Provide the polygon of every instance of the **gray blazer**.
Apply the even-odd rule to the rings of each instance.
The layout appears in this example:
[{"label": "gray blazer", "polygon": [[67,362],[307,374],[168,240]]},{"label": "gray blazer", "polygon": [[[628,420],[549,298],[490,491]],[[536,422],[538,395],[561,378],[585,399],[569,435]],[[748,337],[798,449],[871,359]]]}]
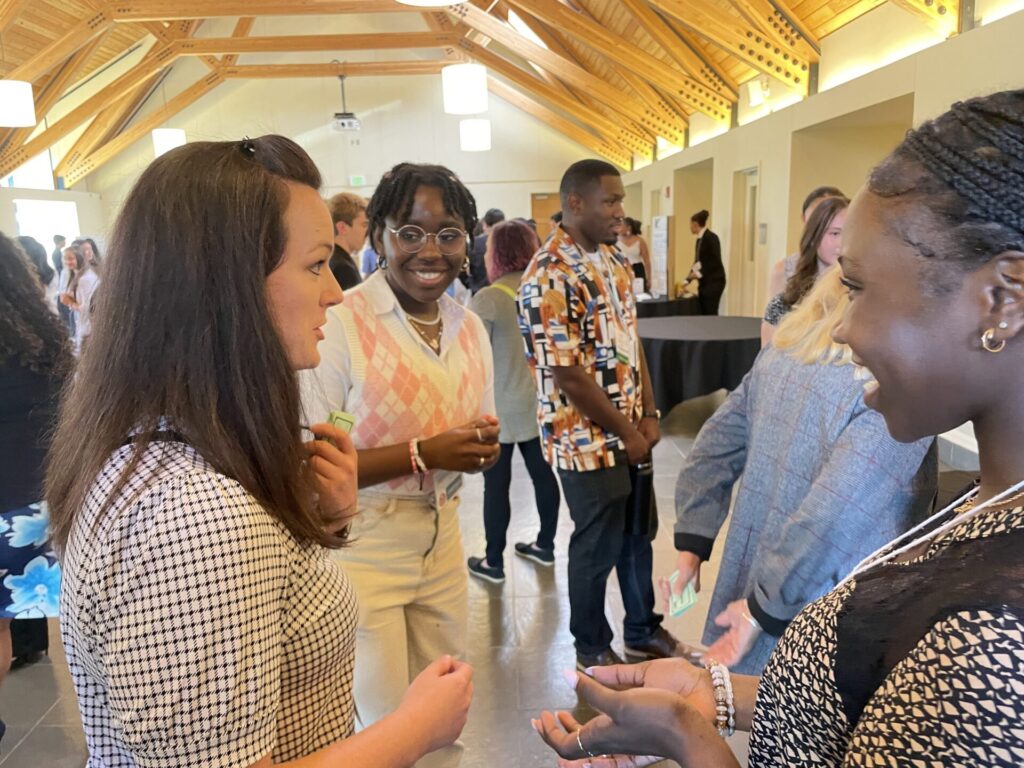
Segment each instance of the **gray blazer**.
[{"label": "gray blazer", "polygon": [[937,460],[932,437],[909,444],[898,443],[889,435],[882,416],[863,405],[863,382],[854,378],[854,365],[804,364],[770,346],[761,353],[750,373],[702,428],[676,482],[675,549],[694,552],[706,560],[728,514],[734,485],[739,484],[702,642],[712,644],[723,632],[712,620],[732,601],[747,597],[753,614],[766,630],[734,671],[758,675],[766,663],[780,634],[802,608],[833,588],[861,559],[925,518],[930,510],[937,484]]}]

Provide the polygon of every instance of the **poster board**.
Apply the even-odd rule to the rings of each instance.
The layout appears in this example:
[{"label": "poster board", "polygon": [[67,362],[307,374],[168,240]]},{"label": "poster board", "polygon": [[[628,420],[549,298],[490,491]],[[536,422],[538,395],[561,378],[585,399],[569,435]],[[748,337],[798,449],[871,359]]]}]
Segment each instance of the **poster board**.
[{"label": "poster board", "polygon": [[655,216],[652,220],[650,245],[652,270],[651,283],[651,292],[654,297],[670,297],[670,287],[672,283],[670,255],[671,251],[671,216]]}]

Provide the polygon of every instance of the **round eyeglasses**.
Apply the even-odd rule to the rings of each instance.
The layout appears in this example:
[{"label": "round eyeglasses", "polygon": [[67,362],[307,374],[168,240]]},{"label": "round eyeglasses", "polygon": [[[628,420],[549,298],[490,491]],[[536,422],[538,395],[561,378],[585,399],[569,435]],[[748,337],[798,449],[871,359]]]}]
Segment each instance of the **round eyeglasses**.
[{"label": "round eyeglasses", "polygon": [[462,252],[467,241],[468,235],[465,231],[452,227],[444,228],[436,233],[428,233],[417,225],[408,224],[396,229],[388,227],[388,231],[393,234],[399,248],[405,253],[412,254],[420,252],[426,245],[430,238],[434,238],[437,249],[442,255],[455,255]]}]

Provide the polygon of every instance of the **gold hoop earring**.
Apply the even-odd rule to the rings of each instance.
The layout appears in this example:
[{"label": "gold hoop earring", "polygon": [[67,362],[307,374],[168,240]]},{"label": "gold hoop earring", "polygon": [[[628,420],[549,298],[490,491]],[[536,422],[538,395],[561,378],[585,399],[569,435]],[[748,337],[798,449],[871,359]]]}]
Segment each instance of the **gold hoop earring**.
[{"label": "gold hoop earring", "polygon": [[981,343],[983,348],[990,353],[999,353],[1006,347],[1006,339],[1001,339],[996,343],[994,342],[995,332],[995,328],[989,328],[981,335]]}]

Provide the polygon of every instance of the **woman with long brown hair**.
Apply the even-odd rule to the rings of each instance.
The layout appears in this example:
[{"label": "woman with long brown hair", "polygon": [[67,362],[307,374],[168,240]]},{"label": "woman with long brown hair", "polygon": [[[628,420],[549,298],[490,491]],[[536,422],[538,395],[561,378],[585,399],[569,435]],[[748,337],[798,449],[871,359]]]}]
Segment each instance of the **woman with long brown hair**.
[{"label": "woman with long brown hair", "polygon": [[761,330],[762,346],[767,346],[771,341],[776,327],[784,316],[808,294],[820,275],[837,262],[846,212],[850,201],[844,197],[830,197],[819,203],[807,221],[801,237],[799,256],[794,273],[787,281],[783,292],[771,299],[766,308]]},{"label": "woman with long brown hair", "polygon": [[10,620],[56,617],[60,586],[60,569],[49,545],[48,510],[43,498],[43,469],[49,436],[56,416],[58,396],[65,376],[71,371],[71,357],[68,343],[57,316],[46,306],[39,275],[19,246],[0,232],[0,575],[0,682],[9,668],[12,654]]},{"label": "woman with long brown hair", "polygon": [[356,509],[356,456],[347,434],[325,423],[311,426],[317,441],[302,443],[298,370],[316,367],[326,310],[343,296],[327,265],[333,245],[331,219],[318,193],[322,177],[306,153],[287,138],[270,136],[239,142],[196,142],[166,153],[144,171],[124,204],[112,237],[90,342],[64,400],[46,479],[56,541],[63,549],[62,634],[92,759],[96,764],[260,767],[298,762],[303,766],[406,766],[458,737],[471,695],[470,668],[442,657],[414,682],[394,716],[353,737],[352,673],[356,606],[349,580],[327,555],[344,544],[344,531]]}]

